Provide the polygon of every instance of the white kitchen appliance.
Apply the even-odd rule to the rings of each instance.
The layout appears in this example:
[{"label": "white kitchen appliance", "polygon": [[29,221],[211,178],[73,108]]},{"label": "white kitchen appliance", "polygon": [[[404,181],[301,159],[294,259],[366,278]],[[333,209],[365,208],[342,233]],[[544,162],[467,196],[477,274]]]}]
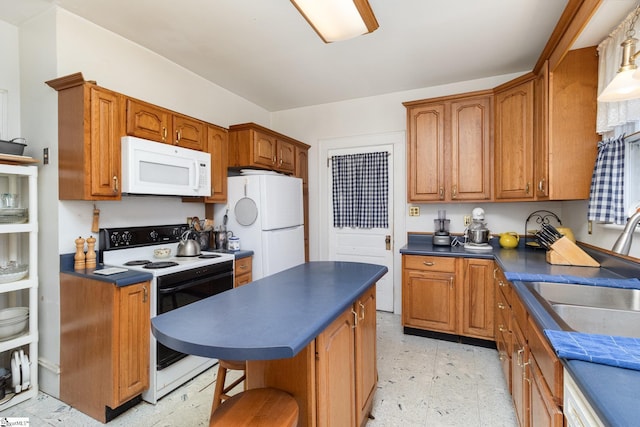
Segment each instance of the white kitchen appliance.
[{"label": "white kitchen appliance", "polygon": [[[123,268],[147,272],[152,274],[150,298],[150,311],[152,317],[195,302],[233,288],[233,277],[234,255],[223,253],[200,252],[191,256],[180,256],[177,249],[183,235],[189,228],[186,224],[100,229],[100,260],[104,265],[118,267],[106,269],[105,273]],[[145,401],[155,404],[160,398],[217,363],[215,359],[183,354],[159,343],[151,332],[150,337],[150,387],[141,395]],[[169,257],[155,257],[154,249],[165,248],[170,250]]]},{"label": "white kitchen appliance", "polygon": [[242,249],[253,250],[252,276],[254,280],[277,273],[305,262],[304,245],[302,179],[273,173],[266,172],[230,177],[228,179],[228,221],[227,228],[242,241]]},{"label": "white kitchen appliance", "polygon": [[485,251],[490,251],[493,249],[489,242],[490,236],[490,232],[485,221],[485,211],[481,208],[474,208],[472,211],[472,221],[465,233],[466,239],[464,246],[465,250],[482,252]]},{"label": "white kitchen appliance", "polygon": [[122,194],[193,196],[211,196],[211,191],[210,179],[211,175],[211,155],[208,153],[130,136],[121,137]]}]

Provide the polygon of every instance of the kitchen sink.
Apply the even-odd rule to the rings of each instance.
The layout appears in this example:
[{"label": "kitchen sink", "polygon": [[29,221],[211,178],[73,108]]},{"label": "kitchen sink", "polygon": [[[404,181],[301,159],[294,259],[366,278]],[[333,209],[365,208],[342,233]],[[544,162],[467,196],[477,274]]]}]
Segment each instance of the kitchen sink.
[{"label": "kitchen sink", "polygon": [[589,333],[633,337],[640,338],[640,290],[548,282],[529,282],[524,284],[542,304],[563,329]]}]

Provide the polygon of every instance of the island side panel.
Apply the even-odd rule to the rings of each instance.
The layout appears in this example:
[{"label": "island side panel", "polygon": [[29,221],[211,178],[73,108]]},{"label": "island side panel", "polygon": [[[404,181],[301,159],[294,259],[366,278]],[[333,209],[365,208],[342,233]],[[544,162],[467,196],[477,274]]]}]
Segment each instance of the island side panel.
[{"label": "island side panel", "polygon": [[291,358],[264,361],[260,360],[254,361],[247,361],[246,378],[246,389],[265,387],[273,387],[288,392],[295,397],[299,407],[299,420],[298,427],[316,427],[316,364],[315,357],[316,353],[315,340],[313,340],[295,356]]}]

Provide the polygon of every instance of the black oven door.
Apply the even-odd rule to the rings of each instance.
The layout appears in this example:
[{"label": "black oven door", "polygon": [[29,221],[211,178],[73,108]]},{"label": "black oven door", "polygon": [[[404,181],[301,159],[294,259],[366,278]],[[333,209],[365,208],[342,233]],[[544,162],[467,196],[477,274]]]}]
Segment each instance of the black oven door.
[{"label": "black oven door", "polygon": [[[158,315],[209,297],[233,288],[233,263],[229,261],[156,277],[157,287],[157,311]],[[176,351],[157,342],[157,370],[161,370],[183,358],[187,355]]]}]

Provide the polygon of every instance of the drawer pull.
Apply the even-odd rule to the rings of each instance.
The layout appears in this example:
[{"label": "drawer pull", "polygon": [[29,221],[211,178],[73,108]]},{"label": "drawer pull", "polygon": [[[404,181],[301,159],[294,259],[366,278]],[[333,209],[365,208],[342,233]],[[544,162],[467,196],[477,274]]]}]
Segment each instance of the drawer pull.
[{"label": "drawer pull", "polygon": [[498,303],[497,306],[499,309],[503,310],[505,309],[505,305],[502,303]]},{"label": "drawer pull", "polygon": [[501,279],[498,284],[500,287],[505,287],[506,285]]},{"label": "drawer pull", "polygon": [[508,331],[507,330],[503,325],[499,325],[498,328],[499,331],[502,332]]},{"label": "drawer pull", "polygon": [[426,266],[433,266],[436,264],[433,262],[424,261],[423,264]]}]

